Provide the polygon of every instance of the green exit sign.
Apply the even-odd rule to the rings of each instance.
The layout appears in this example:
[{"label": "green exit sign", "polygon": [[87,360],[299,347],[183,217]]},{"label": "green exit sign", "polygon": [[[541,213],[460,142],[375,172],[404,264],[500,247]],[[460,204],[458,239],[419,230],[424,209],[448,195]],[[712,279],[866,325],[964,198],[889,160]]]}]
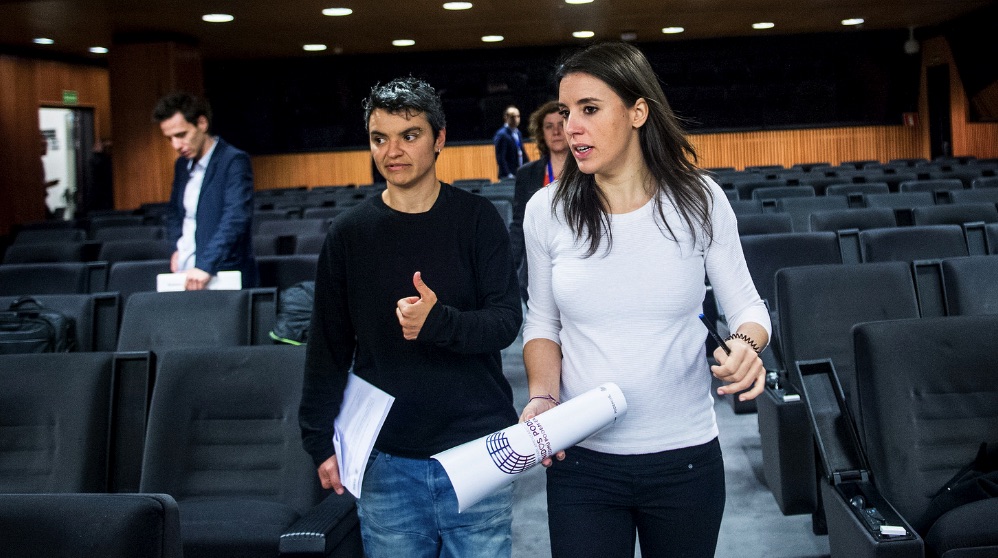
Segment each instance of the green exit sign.
[{"label": "green exit sign", "polygon": [[63,104],[68,105],[76,105],[78,102],[78,92],[74,90],[63,90],[62,92]]}]

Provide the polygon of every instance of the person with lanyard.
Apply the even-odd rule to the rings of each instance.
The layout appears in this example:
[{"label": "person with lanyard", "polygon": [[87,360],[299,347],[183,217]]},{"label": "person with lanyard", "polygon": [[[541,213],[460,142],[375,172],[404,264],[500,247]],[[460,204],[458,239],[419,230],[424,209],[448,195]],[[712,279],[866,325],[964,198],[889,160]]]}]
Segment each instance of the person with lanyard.
[{"label": "person with lanyard", "polygon": [[495,133],[493,140],[498,168],[498,175],[499,179],[508,178],[513,178],[517,169],[529,160],[518,127],[520,123],[520,113],[518,108],[511,105],[504,111],[504,125]]},{"label": "person with lanyard", "polygon": [[528,271],[524,256],[523,217],[527,202],[539,189],[552,183],[560,176],[568,155],[568,145],[564,133],[563,122],[557,101],[549,101],[541,106],[530,115],[528,123],[528,134],[535,141],[541,157],[524,165],[517,170],[513,203],[513,215],[510,227],[511,246],[513,251],[513,264],[518,270],[521,298],[525,303],[528,299]]},{"label": "person with lanyard", "polygon": [[[536,193],[527,204],[523,224],[530,279],[523,352],[530,397],[520,416],[525,421],[605,382],[617,382],[628,402],[628,413],[613,425],[546,461],[548,518],[553,557],[632,558],[638,540],[642,556],[714,557],[725,499],[724,470],[711,391],[711,373],[724,383],[716,392],[751,399],[763,392],[765,371],[758,354],[770,340],[770,318],[748,272],[737,232],[736,218],[721,188],[696,166],[696,152],[680,128],[648,60],[633,44],[615,42],[593,45],[568,57],[557,70],[560,108],[571,154],[557,183]],[[733,334],[713,355],[718,364],[710,366],[705,353],[707,330],[699,319],[708,278]]]}]

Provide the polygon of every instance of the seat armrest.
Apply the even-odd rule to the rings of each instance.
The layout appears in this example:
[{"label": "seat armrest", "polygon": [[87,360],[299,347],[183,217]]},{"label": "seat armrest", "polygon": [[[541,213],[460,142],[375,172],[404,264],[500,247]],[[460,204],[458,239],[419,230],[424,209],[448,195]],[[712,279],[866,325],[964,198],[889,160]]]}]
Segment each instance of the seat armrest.
[{"label": "seat armrest", "polygon": [[327,556],[348,536],[359,537],[358,522],[354,497],[348,493],[339,496],[334,493],[310,510],[296,522],[280,537],[279,550],[280,555],[316,554]]}]

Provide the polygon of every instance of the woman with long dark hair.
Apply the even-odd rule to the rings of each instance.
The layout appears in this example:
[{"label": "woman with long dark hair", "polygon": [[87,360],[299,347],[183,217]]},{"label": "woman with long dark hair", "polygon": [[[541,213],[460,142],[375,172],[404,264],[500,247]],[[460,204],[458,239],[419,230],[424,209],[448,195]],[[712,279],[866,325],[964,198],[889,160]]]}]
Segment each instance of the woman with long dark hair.
[{"label": "woman with long dark hair", "polygon": [[[558,183],[535,194],[527,206],[523,223],[530,278],[527,323],[523,336],[530,398],[520,417],[525,420],[606,381],[617,382],[629,403],[623,419],[564,452],[548,470],[548,512],[553,556],[633,557],[636,536],[644,556],[713,557],[724,504],[724,471],[710,389],[711,373],[724,382],[718,394],[740,394],[742,400],[754,398],[763,390],[765,372],[758,354],[769,341],[770,317],[752,282],[740,246],[734,214],[720,187],[696,167],[696,155],[668,104],[651,65],[638,49],[623,42],[593,45],[569,57],[558,69],[559,103],[571,154]],[[704,344],[707,332],[699,319],[708,279],[733,334],[725,341],[731,352],[715,351],[716,366],[708,366]]]}]

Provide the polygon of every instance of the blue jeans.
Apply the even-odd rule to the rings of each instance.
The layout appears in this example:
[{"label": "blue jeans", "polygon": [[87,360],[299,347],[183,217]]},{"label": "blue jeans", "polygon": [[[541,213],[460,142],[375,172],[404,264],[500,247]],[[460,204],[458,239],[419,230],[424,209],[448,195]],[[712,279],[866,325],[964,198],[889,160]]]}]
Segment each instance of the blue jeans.
[{"label": "blue jeans", "polygon": [[456,493],[441,464],[434,459],[409,459],[375,451],[365,474],[361,496],[357,503],[366,558],[510,557],[512,546],[511,520],[513,486],[508,485],[459,514]]}]

